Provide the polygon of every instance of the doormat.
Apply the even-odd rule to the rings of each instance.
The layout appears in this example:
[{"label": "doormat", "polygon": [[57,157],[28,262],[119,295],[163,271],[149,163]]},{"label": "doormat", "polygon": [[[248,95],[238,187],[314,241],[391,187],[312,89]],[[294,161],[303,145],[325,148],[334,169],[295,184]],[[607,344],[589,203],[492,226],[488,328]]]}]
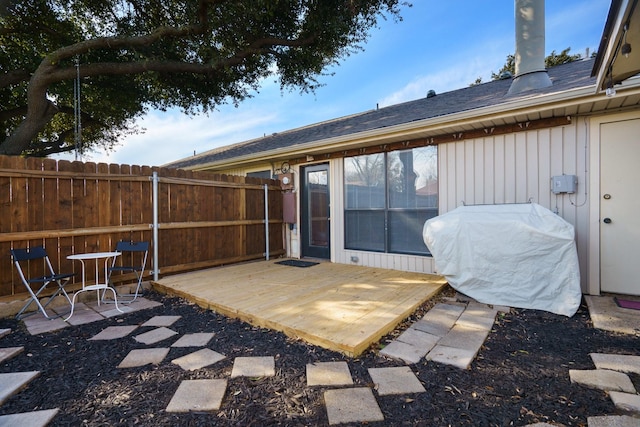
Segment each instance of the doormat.
[{"label": "doormat", "polygon": [[618,299],[617,297],[613,297],[616,303],[619,307],[631,309],[640,310],[640,301],[629,300],[623,299]]},{"label": "doormat", "polygon": [[301,267],[303,268],[313,266],[319,264],[318,262],[314,262],[298,260],[284,260],[274,263],[277,264],[284,265],[288,266]]}]

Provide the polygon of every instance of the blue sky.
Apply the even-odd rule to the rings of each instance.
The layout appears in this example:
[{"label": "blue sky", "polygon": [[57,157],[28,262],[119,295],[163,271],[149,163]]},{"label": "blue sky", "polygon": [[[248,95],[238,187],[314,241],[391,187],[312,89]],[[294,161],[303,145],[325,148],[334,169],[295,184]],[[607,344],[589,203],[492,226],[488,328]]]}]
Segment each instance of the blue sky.
[{"label": "blue sky", "polygon": [[[218,147],[335,118],[424,97],[430,88],[439,93],[466,87],[480,76],[485,83],[504,64],[507,56],[515,51],[514,0],[413,0],[413,7],[402,9],[403,22],[396,22],[391,19],[380,23],[380,28],[373,29],[364,50],[342,60],[340,65],[330,70],[335,75],[320,78],[325,85],[313,94],[301,94],[295,91],[282,93],[273,79],[265,81],[259,93],[236,107],[222,104],[214,113],[189,117],[176,110],[165,112],[153,111],[139,120],[139,126],[147,130],[141,134],[128,136],[110,153],[89,153],[81,159],[86,161],[157,166]],[[592,52],[597,49],[610,4],[609,0],[546,0],[546,54],[571,47],[571,52],[584,54],[587,47]],[[62,157],[72,160],[74,155]]]}]

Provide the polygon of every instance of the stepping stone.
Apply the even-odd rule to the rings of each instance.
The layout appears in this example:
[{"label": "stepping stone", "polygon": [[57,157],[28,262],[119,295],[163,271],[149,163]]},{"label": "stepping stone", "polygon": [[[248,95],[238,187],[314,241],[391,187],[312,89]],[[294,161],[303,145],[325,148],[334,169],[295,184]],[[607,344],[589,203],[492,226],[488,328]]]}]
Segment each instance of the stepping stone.
[{"label": "stepping stone", "polygon": [[[104,320],[105,317],[86,305],[85,303],[75,303],[74,307],[74,311],[72,316],[67,322],[72,325],[80,325],[102,320]],[[63,318],[67,318],[69,314],[69,307],[61,307],[55,311],[59,313],[59,314],[63,314]]]},{"label": "stepping stone", "polygon": [[397,340],[421,349],[425,354],[435,346],[439,342],[440,337],[426,332],[424,332],[412,327],[411,327],[406,330],[399,336],[398,336]]},{"label": "stepping stone", "polygon": [[91,340],[109,340],[122,338],[128,335],[134,331],[139,326],[135,325],[125,325],[121,326],[110,326],[104,329],[99,333],[88,339]]},{"label": "stepping stone", "polygon": [[368,422],[383,421],[384,417],[380,409],[371,389],[362,387],[364,388],[353,388],[329,390],[324,393],[324,397],[329,423],[331,425],[346,423],[363,423]]},{"label": "stepping stone", "polygon": [[19,347],[0,348],[0,363],[5,361],[11,358],[20,353],[24,350],[24,347]]},{"label": "stepping stone", "polygon": [[199,379],[197,380],[188,380],[182,381],[171,400],[166,408],[166,412],[215,411],[220,408],[227,386],[227,379]]},{"label": "stepping stone", "polygon": [[315,386],[319,385],[324,386],[347,385],[352,385],[353,381],[347,362],[341,361],[336,362],[319,362],[306,365],[307,386]]},{"label": "stepping stone", "polygon": [[201,347],[206,346],[215,334],[213,333],[192,333],[190,334],[185,334],[173,344],[172,343],[171,347]]},{"label": "stepping stone", "polygon": [[490,331],[493,327],[497,312],[492,309],[486,310],[476,310],[467,308],[460,316],[456,322],[456,326],[460,325],[467,328],[484,330],[485,331]]},{"label": "stepping stone", "polygon": [[475,350],[462,349],[451,347],[449,347],[438,344],[426,355],[426,359],[432,361],[457,367],[461,369],[468,369],[475,356],[476,352]]},{"label": "stepping stone", "polygon": [[636,394],[636,391],[629,377],[623,373],[609,370],[598,369],[594,370],[571,370],[569,371],[571,382],[580,384],[590,388],[600,389],[606,391],[619,391]]},{"label": "stepping stone", "polygon": [[[46,333],[62,329],[70,325],[60,317],[52,319],[47,319],[39,313],[29,318],[24,319],[24,323],[28,331],[31,335],[37,335],[42,333]],[[50,314],[53,316],[54,314]]]},{"label": "stepping stone", "polygon": [[34,411],[32,412],[13,414],[0,416],[0,426],[18,426],[41,427],[46,427],[60,410],[57,408],[55,409]]},{"label": "stepping stone", "polygon": [[640,356],[628,355],[605,354],[599,353],[590,353],[591,358],[597,369],[605,369],[623,372],[640,374]]},{"label": "stepping stone", "polygon": [[628,416],[598,416],[594,417],[587,417],[587,423],[588,427],[638,427],[638,419],[634,417]]},{"label": "stepping stone", "polygon": [[377,368],[369,368],[368,370],[379,396],[395,394],[417,393],[426,392],[425,388],[409,367],[405,366],[403,367]]},{"label": "stepping stone", "polygon": [[9,328],[5,329],[0,329],[0,338],[1,338],[7,335],[11,332],[11,329]]},{"label": "stepping stone", "polygon": [[445,336],[455,323],[464,310],[465,306],[454,304],[447,304],[439,303],[431,309],[417,322],[412,325],[415,329],[440,337]]},{"label": "stepping stone", "polygon": [[0,405],[4,403],[9,397],[26,386],[29,382],[39,375],[40,371],[30,371],[26,372],[6,373],[0,374]]},{"label": "stepping stone", "polygon": [[162,341],[171,337],[178,334],[177,332],[172,330],[165,327],[161,327],[136,336],[134,339],[139,342],[149,345]]},{"label": "stepping stone", "polygon": [[153,348],[149,349],[135,349],[129,352],[127,355],[116,368],[125,368],[138,367],[150,364],[160,364],[169,352],[170,348]]},{"label": "stepping stone", "polygon": [[474,355],[477,353],[487,337],[489,330],[474,328],[456,323],[449,333],[442,338],[438,343],[439,346],[444,346],[474,351]]},{"label": "stepping stone", "polygon": [[164,326],[166,327],[170,326],[182,317],[180,316],[155,316],[146,322],[140,326],[153,326],[160,327]]},{"label": "stepping stone", "polygon": [[428,351],[397,340],[390,343],[379,352],[380,355],[395,359],[401,360],[406,363],[413,364],[417,363],[426,355]]},{"label": "stepping stone", "polygon": [[[136,300],[130,303],[122,303],[134,311],[139,311],[145,309],[157,307],[162,305],[162,303],[155,301],[142,297],[138,297]],[[163,326],[170,326],[168,325],[160,325]],[[120,306],[120,300],[119,303]]]},{"label": "stepping stone", "polygon": [[244,377],[266,377],[275,375],[275,362],[273,357],[268,356],[266,357],[237,357],[234,361],[231,378],[246,376]]},{"label": "stepping stone", "polygon": [[172,360],[172,363],[176,364],[185,370],[189,370],[191,371],[199,369],[203,367],[211,365],[225,358],[224,355],[207,348],[205,348],[189,354]]},{"label": "stepping stone", "polygon": [[620,409],[625,411],[629,411],[633,412],[640,413],[640,395],[620,392],[616,391],[610,391],[609,394],[615,406]]}]

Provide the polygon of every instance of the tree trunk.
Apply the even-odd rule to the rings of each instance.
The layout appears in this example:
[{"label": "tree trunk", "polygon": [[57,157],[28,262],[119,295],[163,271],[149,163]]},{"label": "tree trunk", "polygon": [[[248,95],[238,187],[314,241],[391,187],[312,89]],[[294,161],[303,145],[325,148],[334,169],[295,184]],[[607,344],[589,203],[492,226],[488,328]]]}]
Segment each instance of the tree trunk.
[{"label": "tree trunk", "polygon": [[43,78],[39,77],[39,73],[36,71],[31,80],[29,86],[27,98],[28,105],[27,109],[27,113],[21,124],[15,129],[13,133],[0,143],[0,155],[21,155],[29,146],[31,142],[36,139],[38,135],[52,119],[58,111],[56,105],[46,97],[48,84]]}]

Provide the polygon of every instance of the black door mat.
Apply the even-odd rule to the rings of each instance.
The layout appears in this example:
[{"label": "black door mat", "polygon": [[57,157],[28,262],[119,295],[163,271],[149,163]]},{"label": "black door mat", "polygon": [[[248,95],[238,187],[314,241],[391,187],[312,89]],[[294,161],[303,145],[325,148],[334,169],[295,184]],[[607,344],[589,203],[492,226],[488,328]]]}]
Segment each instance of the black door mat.
[{"label": "black door mat", "polygon": [[298,267],[303,267],[301,268],[310,267],[319,264],[318,262],[305,261],[299,260],[284,260],[282,261],[276,262],[275,264]]},{"label": "black door mat", "polygon": [[616,297],[614,297],[614,299],[617,305],[622,308],[626,308],[631,309],[640,310],[640,301],[629,300],[625,299],[620,299]]}]

